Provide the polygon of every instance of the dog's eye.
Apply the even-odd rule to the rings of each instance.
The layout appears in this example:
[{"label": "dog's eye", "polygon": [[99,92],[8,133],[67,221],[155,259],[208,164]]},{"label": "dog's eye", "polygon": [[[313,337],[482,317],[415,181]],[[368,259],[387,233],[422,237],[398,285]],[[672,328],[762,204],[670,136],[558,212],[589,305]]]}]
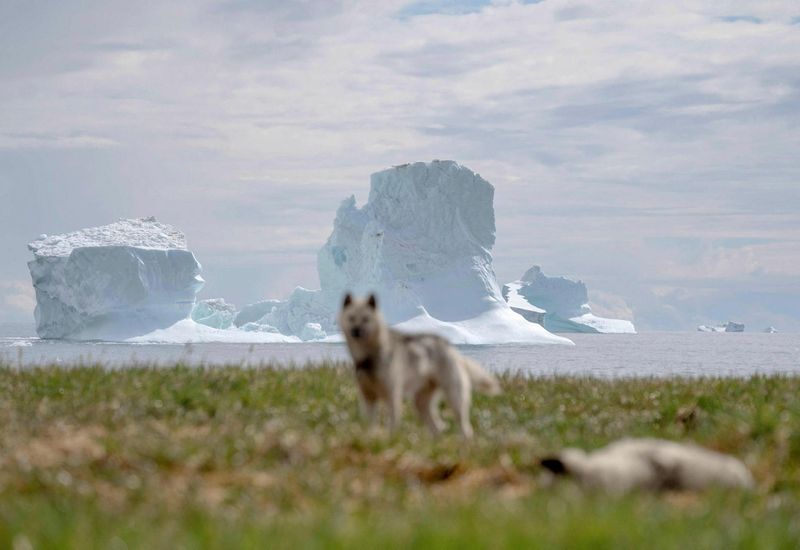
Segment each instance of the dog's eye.
[{"label": "dog's eye", "polygon": [[351,323],[355,323],[356,321],[356,319],[354,315],[350,315],[348,318],[349,322]]}]

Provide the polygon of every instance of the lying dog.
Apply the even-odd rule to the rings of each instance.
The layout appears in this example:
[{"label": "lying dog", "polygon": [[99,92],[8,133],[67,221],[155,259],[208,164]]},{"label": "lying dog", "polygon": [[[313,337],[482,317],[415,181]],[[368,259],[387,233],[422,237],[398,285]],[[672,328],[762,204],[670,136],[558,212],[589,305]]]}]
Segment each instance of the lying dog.
[{"label": "lying dog", "polygon": [[623,439],[588,454],[580,449],[570,448],[563,450],[555,456],[543,459],[541,465],[555,474],[572,476],[584,487],[601,490],[609,493],[620,494],[636,489],[651,490],[700,490],[712,487],[753,488],[753,480],[746,466],[738,459],[693,445],[657,439]]},{"label": "lying dog", "polygon": [[375,423],[379,400],[388,404],[390,429],[394,430],[400,421],[403,397],[413,398],[418,414],[432,432],[436,435],[444,429],[444,424],[439,415],[439,401],[442,394],[452,409],[461,434],[468,439],[474,434],[469,417],[472,388],[491,395],[499,393],[501,389],[496,379],[471,360],[463,356],[443,338],[430,334],[404,334],[389,327],[378,310],[375,296],[371,295],[366,299],[353,298],[349,293],[345,297],[339,319],[339,323],[355,365],[356,378],[360,389],[362,408],[371,425]]}]

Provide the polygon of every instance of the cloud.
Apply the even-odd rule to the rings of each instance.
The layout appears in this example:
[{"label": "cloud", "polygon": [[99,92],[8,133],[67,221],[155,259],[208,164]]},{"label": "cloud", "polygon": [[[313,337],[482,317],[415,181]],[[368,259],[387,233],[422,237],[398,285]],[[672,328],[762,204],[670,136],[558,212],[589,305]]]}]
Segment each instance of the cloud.
[{"label": "cloud", "polygon": [[490,4],[490,0],[426,0],[411,2],[406,5],[396,14],[400,19],[435,14],[463,15],[464,14],[478,12],[485,7]]},{"label": "cloud", "polygon": [[623,319],[635,321],[633,309],[627,303],[624,297],[606,292],[590,290],[590,305],[594,314],[602,317]]},{"label": "cloud", "polygon": [[120,145],[119,142],[104,137],[88,135],[70,135],[70,136],[29,133],[8,133],[6,134],[0,134],[0,148],[105,148]]},{"label": "cloud", "polygon": [[722,21],[734,23],[737,22],[745,22],[755,24],[760,24],[763,22],[760,18],[750,15],[735,15],[731,16],[725,16],[721,17]]}]

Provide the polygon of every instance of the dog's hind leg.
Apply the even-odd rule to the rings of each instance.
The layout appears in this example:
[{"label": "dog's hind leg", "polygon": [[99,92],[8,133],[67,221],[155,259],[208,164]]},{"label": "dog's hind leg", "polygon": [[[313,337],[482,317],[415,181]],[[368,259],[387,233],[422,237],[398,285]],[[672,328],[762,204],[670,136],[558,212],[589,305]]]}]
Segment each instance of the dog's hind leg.
[{"label": "dog's hind leg", "polygon": [[360,402],[361,413],[370,428],[374,428],[377,424],[378,416],[378,400],[371,396],[369,397],[363,396]]},{"label": "dog's hind leg", "polygon": [[468,379],[464,376],[454,381],[446,387],[446,398],[454,413],[455,418],[461,433],[464,438],[470,439],[473,435],[473,430],[469,418],[471,399],[471,391]]},{"label": "dog's hind leg", "polygon": [[392,389],[388,399],[389,421],[389,428],[392,433],[396,432],[399,426],[402,414],[402,386],[398,385]]},{"label": "dog's hind leg", "polygon": [[415,403],[418,413],[427,426],[434,435],[438,434],[443,430],[444,425],[441,419],[438,415],[438,402],[436,389],[432,387],[425,387],[416,394],[415,399]]},{"label": "dog's hind leg", "polygon": [[443,431],[446,427],[446,423],[442,419],[440,415],[440,404],[442,396],[442,392],[438,389],[434,391],[432,396],[429,402],[429,409],[431,417],[433,421],[438,427],[439,431]]}]

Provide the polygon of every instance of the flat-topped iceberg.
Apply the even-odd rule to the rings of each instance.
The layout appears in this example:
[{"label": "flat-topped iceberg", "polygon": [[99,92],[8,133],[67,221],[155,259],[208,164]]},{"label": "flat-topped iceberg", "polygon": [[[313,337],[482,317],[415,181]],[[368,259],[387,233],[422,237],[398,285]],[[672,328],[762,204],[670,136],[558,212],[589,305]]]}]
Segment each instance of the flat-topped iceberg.
[{"label": "flat-topped iceberg", "polygon": [[184,235],[171,226],[157,222],[154,218],[124,219],[108,225],[52,236],[43,235],[28,245],[35,258],[28,263],[37,300],[35,315],[37,333],[43,338],[119,340],[168,327],[190,315],[195,303],[195,296],[204,283],[200,275],[201,267],[192,253],[187,249]]},{"label": "flat-topped iceberg", "polygon": [[404,330],[438,332],[456,343],[473,344],[520,343],[572,343],[515,314],[503,298],[493,270],[491,250],[495,242],[494,187],[477,174],[453,161],[434,161],[401,165],[373,174],[367,203],[359,209],[353,196],[342,202],[337,212],[332,233],[318,254],[317,263],[321,289],[315,291],[299,288],[283,303],[263,302],[245,309],[248,313],[265,312],[258,321],[246,316],[247,321],[275,327],[285,334],[312,336],[307,323],[319,325],[318,339],[339,331],[335,320],[343,295],[349,291],[357,294],[376,293],[382,310],[388,321]]},{"label": "flat-topped iceberg", "polygon": [[562,277],[546,277],[539,266],[532,266],[520,280],[508,283],[503,288],[503,296],[513,310],[532,322],[541,324],[548,330],[554,332],[593,333],[636,333],[633,322],[626,320],[605,318],[594,315],[588,303],[588,289],[582,281],[575,281]]}]

